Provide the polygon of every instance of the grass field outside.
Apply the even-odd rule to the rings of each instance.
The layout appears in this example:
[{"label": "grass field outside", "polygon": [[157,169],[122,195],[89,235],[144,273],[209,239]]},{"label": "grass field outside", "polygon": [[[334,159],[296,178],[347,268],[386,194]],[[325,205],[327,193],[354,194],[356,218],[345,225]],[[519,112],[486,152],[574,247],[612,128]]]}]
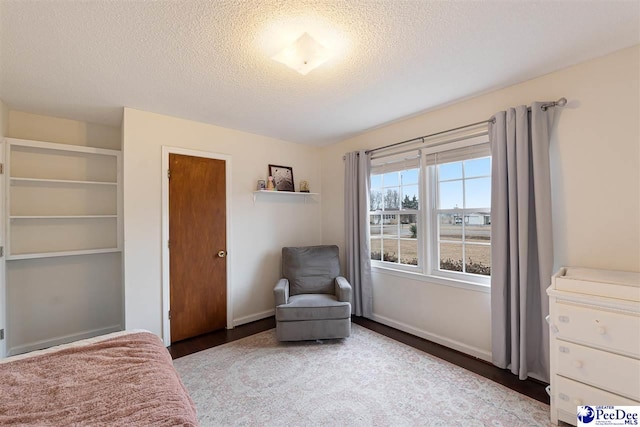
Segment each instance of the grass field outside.
[{"label": "grass field outside", "polygon": [[[418,238],[411,238],[410,228],[412,224],[400,224],[399,228],[395,225],[384,225],[381,235],[381,225],[371,225],[371,251],[372,259],[380,260],[383,256],[385,261],[394,262],[411,265],[418,265]],[[464,229],[465,236],[464,251],[464,259],[467,271],[489,275],[491,262],[490,231],[490,225],[466,225]],[[463,250],[462,225],[440,225],[440,265],[442,269],[457,271],[462,271]]]}]

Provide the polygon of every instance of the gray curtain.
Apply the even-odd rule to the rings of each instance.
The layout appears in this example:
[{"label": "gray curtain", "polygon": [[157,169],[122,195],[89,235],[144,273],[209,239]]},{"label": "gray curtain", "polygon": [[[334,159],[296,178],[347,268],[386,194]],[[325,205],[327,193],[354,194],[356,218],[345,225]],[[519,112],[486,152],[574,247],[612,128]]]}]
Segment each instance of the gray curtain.
[{"label": "gray curtain", "polygon": [[370,158],[364,151],[347,153],[345,157],[345,173],[344,188],[345,202],[346,276],[353,288],[353,314],[366,317],[372,315],[373,301],[371,278],[370,245],[369,218]]},{"label": "gray curtain", "polygon": [[553,265],[549,152],[549,142],[554,109],[541,110],[542,103],[534,103],[529,113],[526,106],[521,106],[497,113],[494,117],[495,122],[489,124],[489,133],[492,155],[492,230],[491,234],[492,250],[491,306],[492,316],[492,358],[495,365],[502,368],[508,368],[521,379],[525,379],[530,375],[549,381],[549,346],[548,327],[544,318],[548,315],[548,298],[545,291],[550,284]]}]

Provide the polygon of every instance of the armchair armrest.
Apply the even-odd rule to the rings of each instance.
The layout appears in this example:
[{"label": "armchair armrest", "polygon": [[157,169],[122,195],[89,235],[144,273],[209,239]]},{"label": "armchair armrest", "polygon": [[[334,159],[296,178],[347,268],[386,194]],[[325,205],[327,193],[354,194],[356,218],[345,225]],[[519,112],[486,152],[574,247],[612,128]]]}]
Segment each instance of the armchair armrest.
[{"label": "armchair armrest", "polygon": [[289,281],[284,278],[279,280],[274,289],[275,306],[277,306],[288,303],[289,295]]},{"label": "armchair armrest", "polygon": [[351,302],[352,288],[349,282],[343,276],[338,276],[335,280],[335,294],[338,300],[344,302]]}]

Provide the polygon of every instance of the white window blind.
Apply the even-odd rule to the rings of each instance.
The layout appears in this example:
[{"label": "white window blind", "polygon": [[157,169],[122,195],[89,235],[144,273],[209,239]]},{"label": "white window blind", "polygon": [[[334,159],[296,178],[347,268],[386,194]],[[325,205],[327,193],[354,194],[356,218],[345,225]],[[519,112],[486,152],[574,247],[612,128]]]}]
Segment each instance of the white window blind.
[{"label": "white window blind", "polygon": [[485,157],[491,155],[490,145],[487,141],[486,137],[482,138],[475,138],[457,142],[437,147],[427,151],[426,160],[428,166],[453,162],[474,158]]},{"label": "white window blind", "polygon": [[382,174],[397,171],[416,168],[420,167],[420,160],[421,154],[419,150],[408,153],[395,154],[377,157],[373,158],[371,164],[371,174]]}]

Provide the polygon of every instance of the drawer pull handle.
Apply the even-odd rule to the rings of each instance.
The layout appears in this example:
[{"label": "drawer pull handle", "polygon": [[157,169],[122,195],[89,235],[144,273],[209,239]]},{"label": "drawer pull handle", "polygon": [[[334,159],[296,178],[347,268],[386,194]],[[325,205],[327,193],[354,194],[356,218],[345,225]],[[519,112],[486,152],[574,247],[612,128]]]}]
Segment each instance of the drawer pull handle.
[{"label": "drawer pull handle", "polygon": [[579,360],[575,360],[573,363],[573,366],[576,368],[582,368],[583,366],[583,362]]},{"label": "drawer pull handle", "polygon": [[605,335],[606,333],[606,328],[601,326],[602,327],[598,327],[597,330],[600,335]]},{"label": "drawer pull handle", "polygon": [[563,393],[559,393],[559,398],[564,401],[568,401],[569,400],[569,396],[567,396],[567,395]]}]

